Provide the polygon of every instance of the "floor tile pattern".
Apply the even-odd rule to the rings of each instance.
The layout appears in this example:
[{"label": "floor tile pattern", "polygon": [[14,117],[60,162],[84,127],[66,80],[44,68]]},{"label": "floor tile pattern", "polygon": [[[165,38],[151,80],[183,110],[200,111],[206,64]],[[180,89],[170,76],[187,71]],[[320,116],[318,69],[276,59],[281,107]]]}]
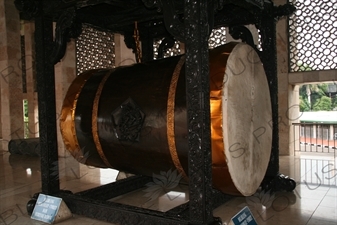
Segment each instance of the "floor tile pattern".
[{"label": "floor tile pattern", "polygon": [[[218,207],[213,212],[214,216],[221,217],[224,224],[229,224],[232,217],[247,205],[259,225],[337,225],[337,160],[334,154],[324,155],[315,153],[292,156],[280,156],[280,172],[295,179],[297,186],[293,192],[266,193],[257,191],[253,196],[245,197],[236,197]],[[41,175],[39,158],[19,155],[12,155],[4,151],[0,151],[0,225],[19,225],[23,224],[32,225],[40,225],[45,223],[31,219],[26,210],[26,204],[34,194],[41,191]],[[158,183],[158,179],[142,189],[110,200],[113,201],[161,211],[166,211],[178,205],[188,201],[188,187],[183,184],[175,184],[171,182],[181,178],[169,171],[161,175],[168,177],[166,181],[170,188],[163,191]],[[59,172],[61,189],[70,190],[74,192],[85,190],[115,181],[118,175],[118,171],[111,169],[99,169],[80,164],[71,157],[66,157],[59,160]],[[109,223],[74,215],[72,218],[58,224],[63,225],[67,224],[76,225],[104,225]]]}]

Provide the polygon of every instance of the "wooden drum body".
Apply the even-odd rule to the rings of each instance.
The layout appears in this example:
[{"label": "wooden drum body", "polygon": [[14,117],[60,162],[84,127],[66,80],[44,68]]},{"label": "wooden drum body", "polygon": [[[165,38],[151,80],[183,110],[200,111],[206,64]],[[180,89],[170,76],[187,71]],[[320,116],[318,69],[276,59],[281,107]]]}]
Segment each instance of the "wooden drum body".
[{"label": "wooden drum body", "polygon": [[[63,104],[60,126],[65,145],[72,155],[81,163],[98,167],[113,168],[130,173],[147,175],[175,169],[186,178],[188,174],[188,121],[186,109],[186,96],[184,62],[184,56],[178,56],[155,61],[112,69],[89,70],[77,77],[70,86]],[[210,50],[210,91],[213,186],[220,191],[230,194],[251,195],[257,190],[266,172],[271,152],[272,126],[271,108],[268,85],[262,64],[256,52],[248,45],[241,43],[230,43],[223,46]]]}]

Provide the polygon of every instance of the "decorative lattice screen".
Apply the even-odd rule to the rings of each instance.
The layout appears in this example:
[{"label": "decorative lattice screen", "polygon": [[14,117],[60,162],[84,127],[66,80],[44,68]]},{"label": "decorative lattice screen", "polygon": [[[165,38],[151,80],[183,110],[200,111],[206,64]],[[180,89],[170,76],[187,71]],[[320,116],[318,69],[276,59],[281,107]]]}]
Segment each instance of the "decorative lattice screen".
[{"label": "decorative lattice screen", "polygon": [[111,68],[115,67],[115,49],[114,36],[112,33],[101,31],[86,25],[83,25],[83,30],[81,35],[77,39],[76,43],[77,75],[85,71],[85,70],[101,68]]},{"label": "decorative lattice screen", "polygon": [[297,9],[294,15],[291,16],[289,20],[289,28],[290,36],[289,34],[290,56],[290,72],[314,70],[320,70],[337,69],[337,9],[337,0],[289,0]]},{"label": "decorative lattice screen", "polygon": [[210,33],[209,42],[209,48],[212,49],[221,45],[225,44],[226,42],[226,28],[224,27],[220,27],[222,28],[214,29],[213,28],[211,35]]}]

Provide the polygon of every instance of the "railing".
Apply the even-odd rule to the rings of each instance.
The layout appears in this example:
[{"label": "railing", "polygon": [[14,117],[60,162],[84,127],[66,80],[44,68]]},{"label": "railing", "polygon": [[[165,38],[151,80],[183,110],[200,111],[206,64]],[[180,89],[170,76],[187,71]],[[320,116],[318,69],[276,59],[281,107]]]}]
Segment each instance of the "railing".
[{"label": "railing", "polygon": [[298,170],[301,173],[297,176],[300,177],[300,182],[306,185],[310,190],[314,190],[322,186],[328,187],[332,187],[337,186],[337,164],[336,158],[328,160],[329,159],[311,159],[301,158]]},{"label": "railing", "polygon": [[309,152],[330,153],[336,153],[337,149],[337,124],[317,123],[293,123],[294,145],[294,152]]}]

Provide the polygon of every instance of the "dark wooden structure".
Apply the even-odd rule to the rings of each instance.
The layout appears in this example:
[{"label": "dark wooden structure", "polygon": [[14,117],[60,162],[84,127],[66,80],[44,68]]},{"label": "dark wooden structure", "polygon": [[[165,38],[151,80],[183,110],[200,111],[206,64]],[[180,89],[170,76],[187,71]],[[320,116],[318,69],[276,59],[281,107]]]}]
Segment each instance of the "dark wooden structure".
[{"label": "dark wooden structure", "polygon": [[[263,51],[258,51],[264,64],[269,83],[272,102],[273,120],[273,131],[272,152],[267,173],[262,185],[265,189],[280,190],[292,190],[295,186],[293,180],[279,174],[278,145],[278,113],[276,51],[276,37],[275,24],[278,18],[290,14],[294,11],[294,7],[290,5],[275,7],[272,1],[254,0],[93,0],[15,0],[16,7],[21,13],[21,18],[26,20],[35,19],[35,27],[37,84],[38,90],[40,134],[42,184],[42,193],[62,197],[73,213],[111,222],[125,224],[221,224],[220,220],[212,216],[213,208],[230,198],[212,189],[211,182],[210,120],[209,116],[208,39],[211,29],[223,26],[229,27],[232,36],[254,46],[250,32],[241,25],[254,24],[260,29],[261,34]],[[186,53],[186,66],[187,106],[189,125],[189,183],[190,199],[188,203],[177,207],[165,213],[109,202],[107,200],[144,186],[151,178],[140,176],[132,177],[93,189],[74,194],[68,191],[60,190],[58,175],[53,171],[58,162],[55,105],[54,65],[64,56],[67,41],[71,38],[76,38],[81,32],[81,24],[86,23],[111,32],[124,34],[127,47],[134,49],[137,54],[136,45],[133,36],[135,20],[137,21],[140,38],[142,42],[143,61],[152,60],[153,56],[153,39],[159,37],[178,40],[185,43]],[[53,38],[53,29],[52,22],[57,22],[55,40]]]}]

